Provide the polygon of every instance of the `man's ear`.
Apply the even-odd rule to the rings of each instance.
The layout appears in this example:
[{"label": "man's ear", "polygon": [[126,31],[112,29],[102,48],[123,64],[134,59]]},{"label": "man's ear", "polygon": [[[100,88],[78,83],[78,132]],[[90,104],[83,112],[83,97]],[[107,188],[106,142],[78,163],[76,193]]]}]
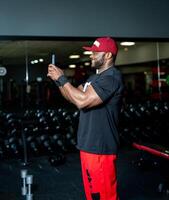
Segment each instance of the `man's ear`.
[{"label": "man's ear", "polygon": [[112,56],[113,56],[111,52],[107,52],[106,55],[107,60],[108,59],[112,58]]}]

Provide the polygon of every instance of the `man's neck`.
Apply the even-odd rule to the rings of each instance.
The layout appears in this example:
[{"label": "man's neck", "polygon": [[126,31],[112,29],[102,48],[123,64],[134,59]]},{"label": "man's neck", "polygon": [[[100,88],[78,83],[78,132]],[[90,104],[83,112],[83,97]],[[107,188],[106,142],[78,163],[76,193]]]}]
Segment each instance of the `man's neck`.
[{"label": "man's neck", "polygon": [[105,65],[99,69],[96,70],[96,73],[99,74],[108,69],[111,67],[114,67],[114,64],[112,63],[108,65]]}]

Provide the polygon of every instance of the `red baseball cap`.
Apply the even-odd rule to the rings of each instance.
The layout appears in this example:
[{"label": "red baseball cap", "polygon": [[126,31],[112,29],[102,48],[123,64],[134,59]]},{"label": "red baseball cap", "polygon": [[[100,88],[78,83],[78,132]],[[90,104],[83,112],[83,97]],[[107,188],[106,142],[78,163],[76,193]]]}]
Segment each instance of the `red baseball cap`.
[{"label": "red baseball cap", "polygon": [[104,37],[100,38],[97,38],[91,47],[88,47],[84,46],[83,48],[88,51],[99,52],[110,52],[114,55],[116,55],[118,51],[118,48],[116,43],[112,38],[108,37]]}]

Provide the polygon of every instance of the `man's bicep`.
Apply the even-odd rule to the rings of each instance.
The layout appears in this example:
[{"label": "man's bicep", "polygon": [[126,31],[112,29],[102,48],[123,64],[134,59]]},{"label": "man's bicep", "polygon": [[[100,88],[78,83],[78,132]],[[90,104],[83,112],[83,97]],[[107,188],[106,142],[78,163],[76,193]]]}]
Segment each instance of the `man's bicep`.
[{"label": "man's bicep", "polygon": [[96,81],[92,83],[91,83],[95,91],[102,100],[104,102],[105,102],[113,96],[117,94],[120,94],[121,92],[122,84],[120,79],[115,77],[110,76],[106,76],[108,77],[105,77],[99,80],[100,81]]},{"label": "man's bicep", "polygon": [[82,84],[78,86],[78,89],[81,91],[83,91],[83,85]]},{"label": "man's bicep", "polygon": [[102,104],[103,103],[102,99],[101,99],[94,89],[92,85],[89,85],[87,88],[86,93],[85,91],[86,97],[86,103],[85,101],[86,106],[84,107],[89,108]]}]

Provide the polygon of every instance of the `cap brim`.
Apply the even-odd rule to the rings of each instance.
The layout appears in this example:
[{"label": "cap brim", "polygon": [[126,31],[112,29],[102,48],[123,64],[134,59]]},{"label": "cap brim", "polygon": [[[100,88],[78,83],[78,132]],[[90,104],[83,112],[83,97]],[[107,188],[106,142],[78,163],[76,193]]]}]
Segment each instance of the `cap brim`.
[{"label": "cap brim", "polygon": [[89,47],[86,46],[82,47],[82,48],[88,51],[92,51],[92,47]]}]

